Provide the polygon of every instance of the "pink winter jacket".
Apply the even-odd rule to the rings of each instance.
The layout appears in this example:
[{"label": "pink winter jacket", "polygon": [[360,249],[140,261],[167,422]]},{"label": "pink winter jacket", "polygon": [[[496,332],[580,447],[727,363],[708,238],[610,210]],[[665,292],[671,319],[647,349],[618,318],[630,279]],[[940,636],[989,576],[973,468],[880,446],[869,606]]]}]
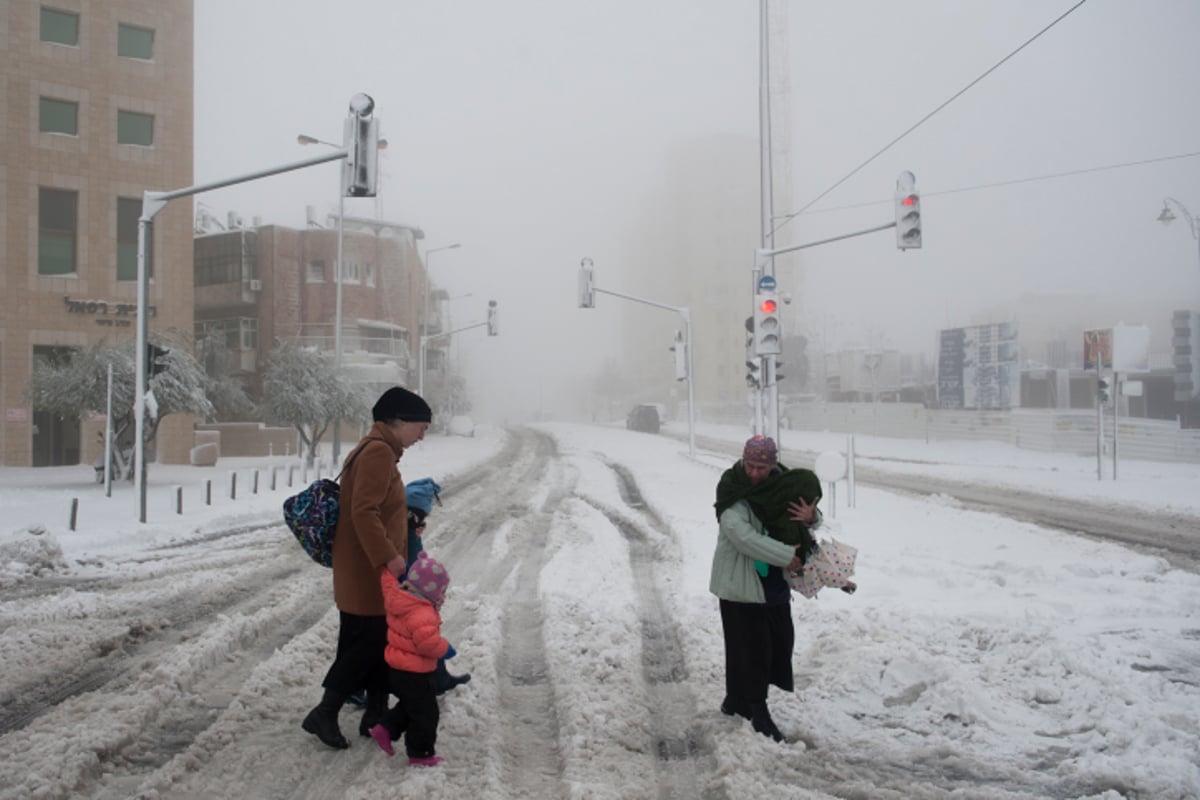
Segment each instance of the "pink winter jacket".
[{"label": "pink winter jacket", "polygon": [[437,661],[447,653],[450,643],[440,635],[441,617],[430,601],[402,589],[394,577],[385,568],[380,575],[388,628],[388,641],[385,651],[385,660],[394,669],[417,673],[426,673],[435,671]]}]

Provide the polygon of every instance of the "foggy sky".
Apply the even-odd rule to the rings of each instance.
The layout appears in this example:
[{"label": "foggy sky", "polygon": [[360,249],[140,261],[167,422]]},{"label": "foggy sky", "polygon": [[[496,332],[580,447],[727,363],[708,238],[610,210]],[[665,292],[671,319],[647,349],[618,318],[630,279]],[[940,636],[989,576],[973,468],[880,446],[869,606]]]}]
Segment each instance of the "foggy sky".
[{"label": "foggy sky", "polygon": [[[380,199],[347,201],[347,215],[378,215],[425,230],[424,247],[463,244],[433,257],[433,279],[451,294],[456,325],[483,320],[486,298],[500,302],[501,337],[455,337],[472,382],[501,415],[554,407],[571,385],[591,380],[597,359],[614,355],[620,313],[581,325],[575,303],[576,266],[585,255],[617,281],[623,233],[637,226],[638,201],[662,182],[665,156],[687,140],[716,136],[758,137],[758,3],[747,0],[607,0],[603,3],[363,0],[337,5],[295,0],[284,14],[265,0],[199,0],[196,4],[196,181],[205,182],[316,154],[294,143],[299,132],[338,142],[347,101],[357,91],[372,94],[386,139]],[[1200,307],[1200,257],[1184,218],[1167,228],[1154,221],[1168,195],[1200,214],[1200,157],[996,188],[941,194],[955,189],[1200,151],[1200,105],[1194,101],[1200,66],[1200,4],[1194,0],[1091,0],[775,235],[777,248],[888,223],[896,174],[911,169],[923,194],[924,250],[900,253],[889,230],[787,256],[779,266],[800,265],[796,327],[827,339],[833,347],[862,344],[928,352],[936,328],[1000,320],[1023,297],[1057,297],[1095,328],[1124,322],[1154,327],[1153,349],[1166,351],[1170,310]],[[810,201],[1071,6],[1064,0],[787,2],[788,35],[775,46],[786,52],[787,118],[775,137],[790,144],[775,173],[796,208]],[[306,203],[328,212],[336,207],[337,169],[323,166],[205,194],[198,199],[214,210],[301,228]]]}]

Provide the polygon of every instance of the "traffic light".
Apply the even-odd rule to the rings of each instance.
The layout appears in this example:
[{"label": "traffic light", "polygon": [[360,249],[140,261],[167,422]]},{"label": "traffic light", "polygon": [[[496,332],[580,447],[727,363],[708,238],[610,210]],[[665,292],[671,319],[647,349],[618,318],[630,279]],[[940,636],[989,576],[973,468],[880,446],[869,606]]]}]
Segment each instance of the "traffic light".
[{"label": "traffic light", "polygon": [[781,354],[781,324],[779,314],[780,306],[777,292],[760,289],[756,296],[753,319],[754,354],[758,356]]},{"label": "traffic light", "polygon": [[170,353],[170,349],[161,347],[147,341],[146,348],[146,359],[145,388],[148,389],[152,378],[168,370],[169,366],[168,357]]},{"label": "traffic light", "polygon": [[1097,386],[1098,390],[1098,401],[1102,404],[1108,402],[1110,398],[1109,381],[1104,378],[1099,378]]},{"label": "traffic light", "polygon": [[169,364],[167,358],[171,350],[157,346],[152,343],[147,343],[147,373],[148,377],[153,377],[168,370]]},{"label": "traffic light", "polygon": [[498,336],[497,303],[495,300],[490,300],[488,305],[487,326],[487,331],[489,336]]},{"label": "traffic light", "polygon": [[353,96],[350,101],[350,115],[346,118],[344,141],[348,143],[349,154],[343,161],[343,177],[344,195],[348,197],[372,197],[376,196],[379,141],[378,136],[378,120],[373,118],[374,100],[368,95],[360,93]]},{"label": "traffic light", "polygon": [[682,332],[676,330],[673,345],[668,349],[674,352],[675,376],[677,381],[688,380],[687,345],[683,338]]},{"label": "traffic light", "polygon": [[578,303],[580,308],[594,308],[594,290],[593,263],[590,258],[585,258],[581,260],[578,280]]},{"label": "traffic light", "polygon": [[746,346],[746,359],[745,363],[747,368],[746,381],[748,388],[757,389],[761,387],[760,371],[761,367],[761,361],[755,353],[754,338],[754,316],[746,318],[745,325],[747,333]]},{"label": "traffic light", "polygon": [[757,358],[751,358],[745,362],[747,367],[746,382],[748,388],[757,390],[761,388],[762,382],[760,373],[761,367]]},{"label": "traffic light", "polygon": [[895,197],[895,204],[897,247],[902,250],[921,248],[922,244],[920,201],[919,193],[915,190],[915,178],[911,172],[902,172],[897,180],[897,187]]}]

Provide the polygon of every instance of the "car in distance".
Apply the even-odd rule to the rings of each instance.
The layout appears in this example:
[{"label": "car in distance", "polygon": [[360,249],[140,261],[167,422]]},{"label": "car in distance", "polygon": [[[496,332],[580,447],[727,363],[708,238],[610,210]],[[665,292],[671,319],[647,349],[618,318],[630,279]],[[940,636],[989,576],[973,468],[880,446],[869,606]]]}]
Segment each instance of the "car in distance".
[{"label": "car in distance", "polygon": [[634,407],[629,413],[626,420],[626,428],[631,430],[658,434],[660,430],[660,419],[657,407],[651,404],[641,404]]}]

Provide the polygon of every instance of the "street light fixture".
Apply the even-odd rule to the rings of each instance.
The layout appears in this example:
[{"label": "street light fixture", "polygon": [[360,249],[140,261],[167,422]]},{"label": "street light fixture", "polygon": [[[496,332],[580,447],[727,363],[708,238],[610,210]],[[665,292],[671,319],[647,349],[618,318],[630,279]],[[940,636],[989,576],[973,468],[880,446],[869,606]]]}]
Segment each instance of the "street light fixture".
[{"label": "street light fixture", "polygon": [[419,340],[418,393],[424,398],[424,380],[426,368],[426,347],[429,331],[431,284],[431,274],[430,267],[432,254],[442,251],[460,248],[462,244],[457,242],[450,245],[435,248],[427,249],[425,255],[425,288],[423,306],[423,331]]},{"label": "street light fixture", "polygon": [[1168,196],[1164,201],[1164,206],[1156,220],[1167,226],[1175,220],[1176,216],[1171,209],[1172,204],[1177,207],[1180,212],[1188,222],[1192,237],[1198,241],[1198,257],[1200,257],[1200,217],[1193,216],[1181,202]]},{"label": "street light fixture", "polygon": [[[334,339],[335,361],[335,370],[340,374],[342,363],[342,323],[343,293],[342,284],[344,236],[344,229],[343,225],[344,213],[345,188],[343,184],[345,172],[344,168],[339,171],[337,239],[337,252],[335,268],[335,335]],[[300,145],[319,144],[340,149],[344,146],[303,134],[298,134],[297,141]],[[334,463],[338,463],[340,456],[340,419],[334,424],[332,448],[332,458]],[[387,145],[386,139],[379,139],[378,149],[386,149]]]}]

